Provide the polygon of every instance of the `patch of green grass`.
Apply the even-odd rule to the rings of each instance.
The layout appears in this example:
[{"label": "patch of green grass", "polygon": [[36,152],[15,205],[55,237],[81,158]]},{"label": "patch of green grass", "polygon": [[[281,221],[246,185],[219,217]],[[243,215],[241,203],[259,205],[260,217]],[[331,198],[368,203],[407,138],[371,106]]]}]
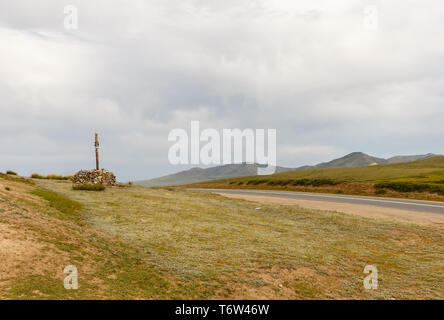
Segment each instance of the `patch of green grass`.
[{"label": "patch of green grass", "polygon": [[80,290],[66,290],[63,285],[62,281],[47,273],[42,275],[29,275],[25,276],[18,281],[14,282],[13,286],[8,290],[7,294],[9,299],[20,300],[30,300],[28,299],[36,300],[59,299],[72,299],[79,296]]},{"label": "patch of green grass", "polygon": [[107,188],[103,185],[101,184],[74,184],[72,187],[73,190],[77,190],[92,191],[103,191]]},{"label": "patch of green grass", "polygon": [[321,295],[323,291],[312,282],[298,279],[294,279],[294,280],[284,282],[284,286],[292,290],[298,295],[304,298],[305,299],[315,299]]},{"label": "patch of green grass", "polygon": [[60,212],[54,213],[57,217],[67,219],[72,219],[78,221],[80,220],[80,212],[82,208],[82,204],[76,201],[74,201],[58,193],[48,190],[39,188],[32,191],[31,193],[40,197],[48,201],[50,206]]}]

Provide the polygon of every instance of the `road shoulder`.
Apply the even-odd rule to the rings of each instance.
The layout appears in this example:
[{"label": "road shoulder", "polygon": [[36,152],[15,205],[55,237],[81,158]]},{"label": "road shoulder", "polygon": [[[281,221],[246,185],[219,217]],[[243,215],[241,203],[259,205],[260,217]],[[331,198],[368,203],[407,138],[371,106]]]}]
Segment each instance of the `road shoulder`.
[{"label": "road shoulder", "polygon": [[313,200],[297,199],[284,197],[260,195],[238,194],[224,192],[222,193],[214,192],[220,195],[231,198],[260,202],[261,203],[271,203],[283,205],[298,205],[305,208],[312,209],[335,211],[348,214],[352,214],[364,217],[412,223],[423,225],[431,225],[437,227],[444,228],[444,215],[425,212],[416,212],[399,209],[386,208],[375,206],[356,204],[330,202]]}]

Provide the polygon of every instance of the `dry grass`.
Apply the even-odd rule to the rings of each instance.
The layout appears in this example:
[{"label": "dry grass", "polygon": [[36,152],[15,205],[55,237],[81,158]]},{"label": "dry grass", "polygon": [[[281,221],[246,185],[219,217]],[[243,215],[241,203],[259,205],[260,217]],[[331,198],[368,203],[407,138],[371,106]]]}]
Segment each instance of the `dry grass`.
[{"label": "dry grass", "polygon": [[[444,235],[441,229],[406,224],[386,222],[332,212],[302,209],[296,206],[261,205],[260,211],[257,203],[230,199],[215,195],[183,191],[137,187],[127,188],[109,188],[103,192],[73,191],[69,182],[48,180],[40,180],[37,187],[21,181],[0,179],[0,298],[39,299],[210,299],[214,298],[323,299],[419,299],[444,299]],[[364,267],[368,264],[376,264],[380,274],[378,291],[363,290]],[[79,290],[64,290],[63,285],[63,268],[71,263],[79,268]]]},{"label": "dry grass", "polygon": [[[41,185],[83,204],[85,221],[101,232],[121,237],[127,244],[140,250],[151,266],[176,277],[187,284],[194,283],[192,289],[188,288],[187,297],[258,298],[307,298],[340,299],[383,298],[387,299],[444,298],[444,235],[442,230],[429,227],[375,220],[332,212],[302,209],[296,206],[262,205],[259,211],[256,203],[230,199],[215,195],[183,191],[137,187],[125,189],[111,188],[100,194],[71,191],[70,184],[45,181]],[[380,288],[375,291],[363,290],[364,266],[368,264],[378,265],[380,276]]]},{"label": "dry grass", "polygon": [[[0,178],[0,253],[0,299],[150,299],[185,298],[190,287],[195,288],[194,283],[182,283],[173,274],[169,274],[151,265],[147,256],[137,248],[111,235],[105,234],[86,224],[78,215],[78,203],[54,192],[29,185]],[[63,285],[64,267],[72,264],[77,265],[79,272],[79,290],[66,290]],[[10,187],[12,192],[3,191],[3,185]]]}]

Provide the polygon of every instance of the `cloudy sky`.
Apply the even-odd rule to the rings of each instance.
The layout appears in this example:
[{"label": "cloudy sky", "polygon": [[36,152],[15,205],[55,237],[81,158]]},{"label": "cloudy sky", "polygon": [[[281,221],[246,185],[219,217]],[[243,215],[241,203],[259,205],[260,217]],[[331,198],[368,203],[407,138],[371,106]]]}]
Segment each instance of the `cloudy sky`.
[{"label": "cloudy sky", "polygon": [[[356,150],[385,158],[397,154],[444,153],[444,4],[438,0],[415,1],[411,0],[370,1],[348,0],[131,0],[60,1],[52,0],[0,0],[0,172],[11,168],[24,175],[34,173],[71,173],[79,169],[94,168],[93,137],[95,130],[100,132],[102,167],[113,170],[122,181],[156,177],[186,168],[168,164],[168,133],[175,128],[189,129],[191,120],[199,120],[202,128],[277,128],[278,164],[292,167],[325,161]],[[74,5],[78,10],[78,29],[65,29],[65,5]],[[377,26],[374,12],[377,8]]]}]

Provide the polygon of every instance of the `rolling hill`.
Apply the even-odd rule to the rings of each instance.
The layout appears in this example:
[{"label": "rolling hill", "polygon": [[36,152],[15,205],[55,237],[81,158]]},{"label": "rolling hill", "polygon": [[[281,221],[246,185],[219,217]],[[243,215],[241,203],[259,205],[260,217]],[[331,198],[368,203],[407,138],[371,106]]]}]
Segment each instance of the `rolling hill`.
[{"label": "rolling hill", "polygon": [[353,152],[341,158],[335,159],[331,161],[322,163],[312,166],[304,166],[296,169],[305,170],[309,169],[332,168],[337,168],[358,167],[378,165],[384,164],[395,163],[399,163],[415,161],[428,158],[435,156],[436,155],[431,153],[424,155],[398,156],[395,156],[387,159],[375,157],[369,155],[362,152]]},{"label": "rolling hill", "polygon": [[[158,178],[148,180],[136,181],[134,184],[144,186],[159,186],[178,185],[182,185],[205,181],[236,177],[253,175],[257,174],[257,171],[260,166],[257,164],[247,164],[233,164],[214,167],[202,169],[197,167],[188,170]],[[288,171],[293,169],[281,167],[277,167],[276,170],[277,173]]]},{"label": "rolling hill", "polygon": [[[188,170],[165,176],[148,180],[144,180],[133,182],[137,185],[153,187],[155,186],[184,185],[207,181],[246,176],[256,175],[259,164],[247,164],[235,164],[219,166],[205,169],[196,167]],[[297,170],[308,170],[326,168],[343,168],[369,166],[376,165],[400,162],[408,162],[433,157],[434,154],[403,156],[397,156],[387,159],[374,157],[361,152],[354,152],[343,157],[326,162],[313,166],[305,166],[294,169],[282,167],[277,167],[276,173],[280,173]]]},{"label": "rolling hill", "polygon": [[224,179],[213,181],[214,183],[223,182],[234,182],[257,180],[261,181],[265,180],[300,179],[328,179],[342,182],[361,183],[365,183],[369,182],[373,183],[382,181],[395,180],[429,182],[434,181],[439,184],[443,184],[444,178],[444,156],[437,156],[429,158],[410,162],[392,163],[375,166],[348,167],[336,168],[316,168],[308,170],[293,170],[288,172],[278,173],[267,176],[260,176],[254,175],[242,177]]},{"label": "rolling hill", "polygon": [[383,164],[388,162],[388,160],[381,158],[374,157],[361,152],[355,152],[347,155],[341,158],[335,159],[328,162],[324,162],[314,166],[305,166],[297,169],[302,169],[307,170],[307,169],[330,168],[354,167]]},{"label": "rolling hill", "polygon": [[387,159],[388,163],[389,163],[410,162],[420,160],[438,156],[432,153],[427,153],[429,154],[422,155],[404,156],[397,156]]}]

